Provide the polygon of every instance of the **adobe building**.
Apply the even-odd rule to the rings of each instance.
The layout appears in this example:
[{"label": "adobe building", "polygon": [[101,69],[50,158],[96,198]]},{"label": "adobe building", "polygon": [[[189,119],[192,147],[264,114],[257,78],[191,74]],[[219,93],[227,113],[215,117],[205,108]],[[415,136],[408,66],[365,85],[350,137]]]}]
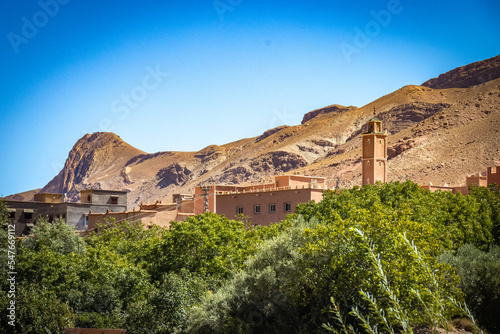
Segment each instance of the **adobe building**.
[{"label": "adobe building", "polygon": [[282,175],[275,177],[275,182],[266,184],[243,186],[236,186],[214,185],[207,187],[207,196],[203,190],[203,187],[196,187],[194,197],[194,213],[198,214],[208,211],[223,215],[230,219],[234,219],[236,216],[241,214],[250,218],[253,225],[267,225],[273,222],[278,222],[286,218],[286,215],[294,212],[297,204],[307,202],[311,200],[318,202],[322,200],[322,192],[327,189],[324,177],[318,177],[294,175]]},{"label": "adobe building", "polygon": [[20,201],[4,200],[8,208],[10,221],[15,223],[16,232],[16,236],[20,236],[27,235],[36,222],[36,218],[40,216],[45,217],[51,222],[58,217],[63,219],[77,230],[82,231],[86,230],[88,225],[88,216],[90,211],[98,213],[115,212],[127,211],[127,191],[105,190],[83,190],[81,193],[81,201],[77,203],[67,202],[63,202],[63,194],[45,193],[34,194],[34,201]]},{"label": "adobe building", "polygon": [[460,193],[464,195],[469,194],[469,187],[472,186],[481,187],[485,187],[489,186],[493,184],[500,185],[500,173],[496,172],[500,170],[500,165],[495,167],[488,167],[487,171],[471,176],[467,176],[466,179],[465,186],[446,186],[448,185],[441,186],[433,185],[429,181],[429,185],[421,186],[420,187],[429,191],[434,192],[438,190],[443,191],[449,191],[453,193]]},{"label": "adobe building", "polygon": [[153,204],[145,204],[141,203],[138,210],[134,210],[119,212],[114,212],[98,213],[90,212],[88,215],[88,227],[86,233],[93,232],[98,224],[117,223],[127,220],[132,222],[141,221],[146,227],[150,227],[153,225],[157,225],[163,227],[169,227],[171,221],[181,221],[190,216],[194,216],[194,213],[180,212],[178,209],[178,203],[163,203],[162,201],[158,201]]},{"label": "adobe building", "polygon": [[173,202],[177,204],[177,206],[179,213],[185,213],[185,214],[194,212],[194,198],[192,194],[173,194]]},{"label": "adobe building", "polygon": [[451,188],[453,193],[457,193],[459,192],[465,195],[469,193],[469,187],[471,186],[482,187],[486,187],[487,185],[486,175],[482,175],[487,173],[480,173],[482,174],[471,176],[467,176],[466,178],[466,182],[465,186],[453,187],[449,187]]},{"label": "adobe building", "polygon": [[488,186],[492,184],[496,184],[498,188],[499,185],[500,187],[500,166],[495,166],[497,167],[489,167],[487,168],[486,183]]},{"label": "adobe building", "polygon": [[376,118],[373,118],[367,122],[367,132],[362,133],[362,186],[369,184],[373,185],[378,181],[383,183],[387,182],[387,133],[382,131],[382,123],[380,119]]}]

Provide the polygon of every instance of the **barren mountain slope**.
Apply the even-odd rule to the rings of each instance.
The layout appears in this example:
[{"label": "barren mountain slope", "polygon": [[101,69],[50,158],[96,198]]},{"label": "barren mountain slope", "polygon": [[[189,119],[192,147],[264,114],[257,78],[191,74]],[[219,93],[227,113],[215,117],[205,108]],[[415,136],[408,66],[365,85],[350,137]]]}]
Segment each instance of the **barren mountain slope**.
[{"label": "barren mountain slope", "polygon": [[[339,176],[343,186],[359,185],[361,173],[360,135],[366,122],[375,115],[383,121],[383,127],[389,131],[388,144],[389,149],[388,180],[411,179],[422,184],[431,181],[435,184],[462,184],[466,174],[481,172],[488,166],[499,165],[500,79],[468,88],[434,89],[422,86],[407,86],[380,98],[361,108],[333,105],[306,113],[301,125],[283,126],[269,130],[257,137],[244,139],[221,146],[211,145],[197,152],[163,152],[148,154],[129,145],[112,133],[87,134],[77,142],[69,154],[64,169],[41,191],[67,193],[67,199],[77,201],[79,190],[88,188],[105,189],[125,189],[129,191],[129,206],[134,207],[142,201],[170,200],[173,193],[191,193],[195,186],[203,184],[232,184],[272,180],[272,175],[294,172],[328,177],[328,186],[333,186]],[[480,72],[488,77],[497,70],[496,59],[488,59],[450,72],[438,78],[439,85],[454,87],[469,70],[475,75]]]},{"label": "barren mountain slope", "polygon": [[2,198],[6,200],[19,201],[32,201],[34,197],[34,195],[40,192],[41,190],[41,188],[37,188],[39,189],[30,190],[28,191],[15,194],[4,197]]},{"label": "barren mountain slope", "polygon": [[69,155],[61,172],[44,187],[40,192],[52,192],[65,194],[67,200],[74,201],[79,200],[79,190],[90,188],[99,189],[103,188],[120,189],[124,188],[121,174],[122,166],[130,159],[145,152],[137,149],[126,143],[118,136],[112,133],[95,133],[93,134],[87,134],[79,140],[77,142],[69,153]]},{"label": "barren mountain slope", "polygon": [[478,85],[496,79],[500,77],[500,55],[481,61],[476,62],[460,67],[454,69],[438,76],[423,83],[422,86],[424,86],[436,89],[453,88],[466,88]]},{"label": "barren mountain slope", "polygon": [[[405,94],[414,90],[422,90],[428,92],[427,96],[432,96],[446,106],[429,117],[396,133],[389,131],[388,142],[388,181],[402,181],[410,179],[421,184],[442,184],[459,185],[465,183],[465,176],[485,171],[487,166],[500,165],[500,78],[482,85],[464,89],[456,88],[437,90],[416,86],[405,87],[394,93]],[[325,176],[334,184],[337,177],[341,177],[341,184],[345,186],[359,185],[361,181],[361,141],[359,135],[323,158],[297,172]],[[405,113],[383,112],[377,115],[391,130],[391,123],[400,124]],[[407,112],[408,117],[417,117],[419,113]],[[387,102],[384,97],[374,102],[378,104]],[[404,109],[422,102],[416,102],[403,108]]]}]

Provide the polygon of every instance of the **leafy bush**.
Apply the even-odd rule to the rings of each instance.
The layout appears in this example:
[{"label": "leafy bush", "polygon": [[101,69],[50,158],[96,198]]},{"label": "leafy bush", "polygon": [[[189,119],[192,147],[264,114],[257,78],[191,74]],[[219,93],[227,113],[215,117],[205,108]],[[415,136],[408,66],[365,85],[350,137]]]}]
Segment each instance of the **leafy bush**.
[{"label": "leafy bush", "polygon": [[16,317],[15,328],[9,325],[4,327],[5,333],[34,334],[61,333],[65,327],[72,327],[74,323],[74,314],[71,308],[57,297],[57,295],[45,287],[36,283],[24,284],[17,283],[16,304]]},{"label": "leafy bush", "polygon": [[458,249],[455,256],[452,252],[446,252],[440,256],[440,260],[453,266],[461,279],[460,286],[466,297],[466,301],[475,316],[478,320],[479,324],[484,327],[492,333],[496,333],[500,332],[500,318],[497,316],[500,309],[500,247],[496,246],[492,246],[488,252],[484,252],[471,245],[464,245]]},{"label": "leafy bush", "polygon": [[154,334],[179,332],[183,330],[187,316],[192,305],[199,302],[201,295],[207,291],[207,284],[203,279],[184,270],[182,270],[180,274],[170,273],[165,276],[163,280],[154,287],[148,290],[148,294],[145,299],[134,302],[127,309],[127,317],[125,326],[129,333],[149,333]]},{"label": "leafy bush", "polygon": [[[459,285],[467,294],[467,299],[483,325],[498,331],[492,310],[498,309],[498,249],[494,248],[488,253],[482,253],[500,240],[500,202],[498,191],[473,187],[469,196],[423,190],[411,181],[355,188],[337,193],[325,191],[323,202],[299,204],[295,213],[282,222],[264,227],[251,227],[243,222],[208,213],[173,223],[170,229],[159,228],[145,229],[140,222],[108,222],[98,227],[98,231],[83,240],[61,220],[51,224],[40,222],[30,237],[17,246],[19,303],[25,307],[19,317],[18,332],[56,332],[63,326],[128,328],[128,333],[229,333],[242,332],[265,333],[316,333],[328,330],[349,332],[351,327],[360,333],[373,330],[403,332],[416,325],[438,326],[455,314],[463,299]],[[6,310],[6,281],[0,282],[0,308]],[[444,250],[459,251],[456,256],[449,252],[447,264],[435,260]],[[461,256],[465,242],[473,244],[477,249]],[[0,202],[0,219],[6,219],[5,208]],[[462,279],[462,284],[449,264],[455,266]],[[2,317],[0,334],[3,330],[6,317]],[[4,232],[0,239],[6,241]]]},{"label": "leafy bush", "polygon": [[191,217],[181,222],[172,222],[171,229],[163,233],[158,243],[151,247],[143,260],[147,265],[152,278],[156,280],[161,278],[166,273],[173,272],[178,273],[182,269],[204,276],[210,277],[215,280],[226,279],[242,267],[244,261],[254,252],[256,244],[265,233],[259,233],[259,228],[254,232],[247,230],[243,222],[230,220],[225,217],[210,213],[205,213],[195,217]]},{"label": "leafy bush", "polygon": [[410,181],[404,183],[394,182],[381,185],[358,187],[344,190],[339,194],[332,191],[326,191],[322,201],[318,203],[311,202],[298,205],[296,211],[307,219],[314,217],[325,223],[353,217],[361,210],[384,210],[388,212],[397,212],[399,216],[413,222],[430,231],[432,239],[428,240],[433,246],[433,255],[437,256],[445,249],[455,250],[465,243],[471,243],[483,250],[487,250],[489,246],[495,244],[500,239],[500,199],[498,193],[486,188],[473,188],[471,194],[466,196],[439,191],[432,193],[430,191],[421,189],[418,185]]},{"label": "leafy bush", "polygon": [[[447,267],[437,262],[430,256],[421,254],[414,245],[399,236],[399,231],[407,231],[410,235],[415,227],[411,222],[382,213],[375,215],[363,210],[364,216],[357,215],[353,220],[338,219],[335,224],[324,224],[313,219],[309,222],[296,218],[289,229],[273,239],[262,244],[255,256],[246,261],[244,268],[215,293],[206,296],[200,306],[194,308],[188,322],[188,333],[230,333],[250,331],[260,333],[310,333],[318,331],[324,322],[334,323],[334,317],[327,312],[331,308],[330,297],[334,298],[342,314],[348,314],[353,306],[359,305],[361,313],[371,312],[363,296],[385,296],[378,301],[388,311],[395,299],[404,313],[408,325],[431,323],[435,325],[450,317],[456,310],[446,297],[460,298],[460,292],[455,287],[457,280]],[[383,266],[385,283],[391,287],[392,301],[382,289],[380,270]],[[364,330],[356,317],[351,316],[347,321],[359,330]],[[426,250],[430,247],[421,239],[417,240]],[[393,317],[388,320],[393,327],[397,320]],[[374,266],[374,258],[379,265]],[[428,270],[424,274],[422,268]]]},{"label": "leafy bush", "polygon": [[291,227],[283,230],[281,234],[259,246],[257,253],[246,261],[244,269],[236,274],[223,286],[213,293],[209,291],[200,305],[193,308],[187,322],[187,333],[193,333],[293,333],[299,321],[297,309],[293,304],[293,299],[290,293],[290,279],[300,275],[296,265],[298,253],[298,247],[304,243],[303,231],[306,226],[310,226],[314,224],[299,219],[293,222]]},{"label": "leafy bush", "polygon": [[62,219],[56,218],[53,223],[49,223],[47,219],[43,218],[38,218],[35,226],[32,230],[31,235],[26,238],[23,243],[23,247],[37,251],[45,247],[61,254],[80,254],[86,251],[86,245],[81,236],[77,234],[75,229],[73,226],[69,225]]}]

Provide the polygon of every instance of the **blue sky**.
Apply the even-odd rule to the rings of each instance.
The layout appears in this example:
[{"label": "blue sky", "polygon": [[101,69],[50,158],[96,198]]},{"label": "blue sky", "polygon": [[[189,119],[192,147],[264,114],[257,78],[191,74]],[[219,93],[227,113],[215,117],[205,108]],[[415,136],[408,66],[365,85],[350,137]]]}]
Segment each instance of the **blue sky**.
[{"label": "blue sky", "polygon": [[418,0],[362,1],[281,1],[219,0],[145,1],[21,0],[0,2],[0,146],[3,157],[0,166],[0,195],[7,195],[44,186],[60,171],[72,146],[86,133],[98,131],[113,131],[133,146],[151,153],[170,150],[191,151],[213,144],[222,144],[246,137],[254,137],[275,126],[299,124],[304,113],[332,104],[362,106],[407,84],[419,84],[452,68],[500,54],[500,3],[496,1],[423,1]]}]

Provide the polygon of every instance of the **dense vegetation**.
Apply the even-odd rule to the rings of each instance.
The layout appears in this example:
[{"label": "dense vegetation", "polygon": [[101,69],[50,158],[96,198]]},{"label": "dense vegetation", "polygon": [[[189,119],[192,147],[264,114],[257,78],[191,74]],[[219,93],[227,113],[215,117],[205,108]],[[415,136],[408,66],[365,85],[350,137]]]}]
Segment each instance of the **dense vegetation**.
[{"label": "dense vegetation", "polygon": [[[500,320],[495,316],[500,307],[500,199],[498,191],[485,188],[474,188],[469,196],[441,192],[431,193],[410,182],[404,182],[350,189],[339,193],[325,192],[323,202],[302,204],[283,222],[266,227],[251,227],[243,221],[235,221],[209,213],[173,223],[170,229],[153,228],[146,230],[140,223],[128,222],[102,226],[97,234],[83,239],[62,221],[50,223],[40,220],[33,229],[31,236],[17,243],[16,310],[16,330],[7,323],[6,310],[9,302],[5,247],[0,252],[2,270],[0,283],[1,333],[59,333],[65,327],[127,328],[130,333],[377,333],[394,332],[411,333],[413,328],[447,326],[452,318],[474,316],[480,326],[494,333],[500,330]],[[5,206],[0,203],[0,220],[7,222]],[[0,241],[7,246],[7,232],[0,228]]]}]

